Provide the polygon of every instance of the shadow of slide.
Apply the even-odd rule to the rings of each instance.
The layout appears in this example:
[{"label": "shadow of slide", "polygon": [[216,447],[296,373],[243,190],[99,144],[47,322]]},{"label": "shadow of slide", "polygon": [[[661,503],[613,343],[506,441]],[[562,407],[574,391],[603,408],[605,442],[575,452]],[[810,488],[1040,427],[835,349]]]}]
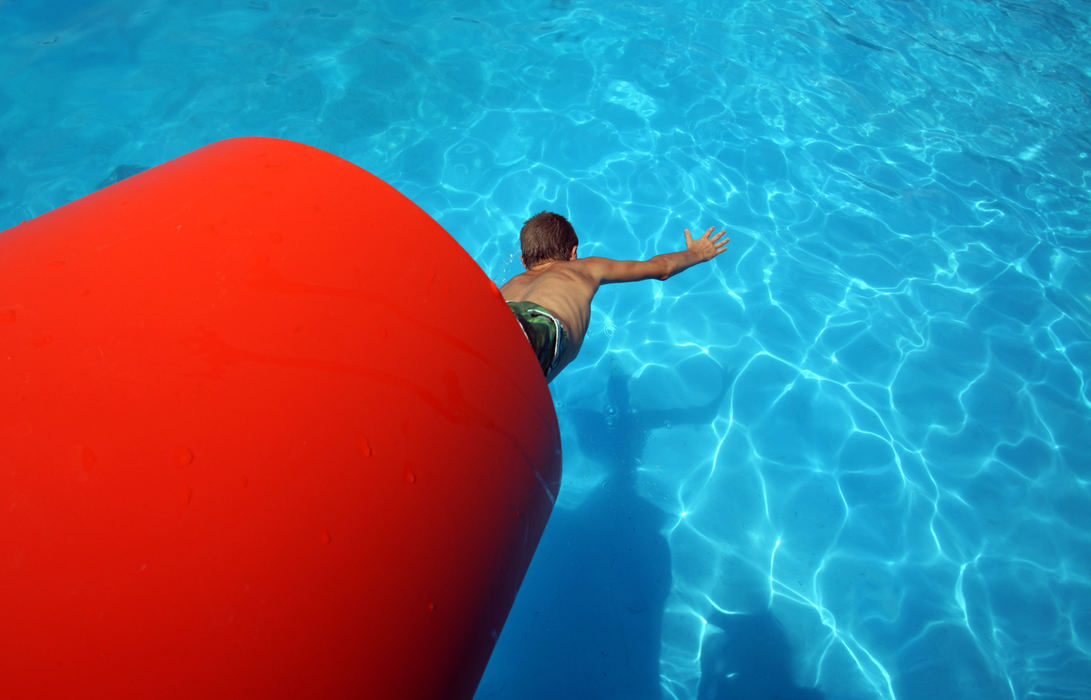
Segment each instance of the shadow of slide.
[{"label": "shadow of slide", "polygon": [[758,614],[727,614],[716,612],[709,616],[710,629],[702,645],[701,656],[701,676],[697,700],[824,700],[824,695],[815,689],[798,687],[793,681],[790,647],[784,629],[772,614],[766,611]]},{"label": "shadow of slide", "polygon": [[727,388],[706,406],[673,410],[637,411],[630,409],[629,376],[618,373],[609,377],[606,405],[602,411],[572,410],[567,413],[575,425],[582,453],[605,466],[608,474],[598,490],[575,509],[554,511],[474,700],[569,700],[652,699],[660,697],[659,660],[663,609],[671,585],[671,561],[667,542],[661,531],[666,523],[665,515],[636,492],[636,471],[650,431],[669,424],[706,423],[712,420]]}]

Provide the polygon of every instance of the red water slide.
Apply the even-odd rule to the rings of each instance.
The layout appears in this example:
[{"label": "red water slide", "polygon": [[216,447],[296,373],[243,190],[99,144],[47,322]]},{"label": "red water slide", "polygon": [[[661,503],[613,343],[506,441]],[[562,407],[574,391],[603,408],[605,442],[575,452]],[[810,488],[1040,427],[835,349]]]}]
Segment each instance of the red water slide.
[{"label": "red water slide", "polygon": [[248,137],[211,144],[0,233],[0,694],[5,698],[469,698],[473,693],[553,505],[561,476],[558,427],[547,386],[519,327],[490,281],[445,230],[391,186],[340,158],[299,143]]}]

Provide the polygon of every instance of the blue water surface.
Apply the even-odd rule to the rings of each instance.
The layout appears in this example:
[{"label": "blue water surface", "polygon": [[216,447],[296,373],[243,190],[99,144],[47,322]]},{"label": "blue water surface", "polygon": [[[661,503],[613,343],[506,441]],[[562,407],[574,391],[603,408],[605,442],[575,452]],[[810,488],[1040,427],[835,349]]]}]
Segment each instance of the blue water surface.
[{"label": "blue water surface", "polygon": [[560,500],[477,695],[478,699],[783,698],[1091,698],[1091,103],[1091,4],[1085,0],[899,2],[779,0],[649,2],[353,0],[10,0],[0,3],[0,230],[216,139],[244,135],[280,136],[329,150],[379,175],[408,195],[456,237],[498,283],[518,272],[517,230],[526,216],[547,207],[569,215],[581,237],[581,253],[634,259],[680,248],[683,227],[726,226],[733,240],[726,255],[671,280],[604,288],[581,356],[551,385],[561,422],[565,473]]}]

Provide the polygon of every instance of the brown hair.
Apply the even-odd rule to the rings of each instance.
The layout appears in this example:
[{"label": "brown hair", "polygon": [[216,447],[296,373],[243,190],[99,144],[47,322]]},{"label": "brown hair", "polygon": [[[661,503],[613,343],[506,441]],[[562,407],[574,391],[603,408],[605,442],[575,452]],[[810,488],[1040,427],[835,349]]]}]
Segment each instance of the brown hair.
[{"label": "brown hair", "polygon": [[573,247],[578,245],[578,238],[571,224],[564,216],[551,212],[543,211],[526,220],[520,232],[520,242],[523,263],[528,269],[541,262],[551,260],[568,260]]}]

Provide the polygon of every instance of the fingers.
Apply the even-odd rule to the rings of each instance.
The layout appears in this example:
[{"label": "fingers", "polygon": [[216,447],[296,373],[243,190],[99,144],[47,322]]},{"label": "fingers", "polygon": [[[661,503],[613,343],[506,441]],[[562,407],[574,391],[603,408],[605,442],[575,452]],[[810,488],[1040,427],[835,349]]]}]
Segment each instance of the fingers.
[{"label": "fingers", "polygon": [[[725,251],[730,240],[730,238],[725,236],[727,230],[721,230],[720,232],[710,239],[714,249],[713,258]],[[714,228],[714,227],[709,229],[710,233]]]},{"label": "fingers", "polygon": [[[714,251],[711,256],[717,255],[725,250],[730,240],[726,235],[726,229],[721,230],[713,236],[716,227],[711,225],[697,241],[702,244],[706,241],[712,245]],[[684,233],[687,246],[695,241],[689,229],[684,229]]]},{"label": "fingers", "polygon": [[[711,235],[715,230],[715,226],[710,226],[700,238],[710,238],[714,241],[718,239],[726,233],[726,230],[722,230],[712,238]],[[685,232],[688,238],[689,236],[689,230],[685,228]]]}]

